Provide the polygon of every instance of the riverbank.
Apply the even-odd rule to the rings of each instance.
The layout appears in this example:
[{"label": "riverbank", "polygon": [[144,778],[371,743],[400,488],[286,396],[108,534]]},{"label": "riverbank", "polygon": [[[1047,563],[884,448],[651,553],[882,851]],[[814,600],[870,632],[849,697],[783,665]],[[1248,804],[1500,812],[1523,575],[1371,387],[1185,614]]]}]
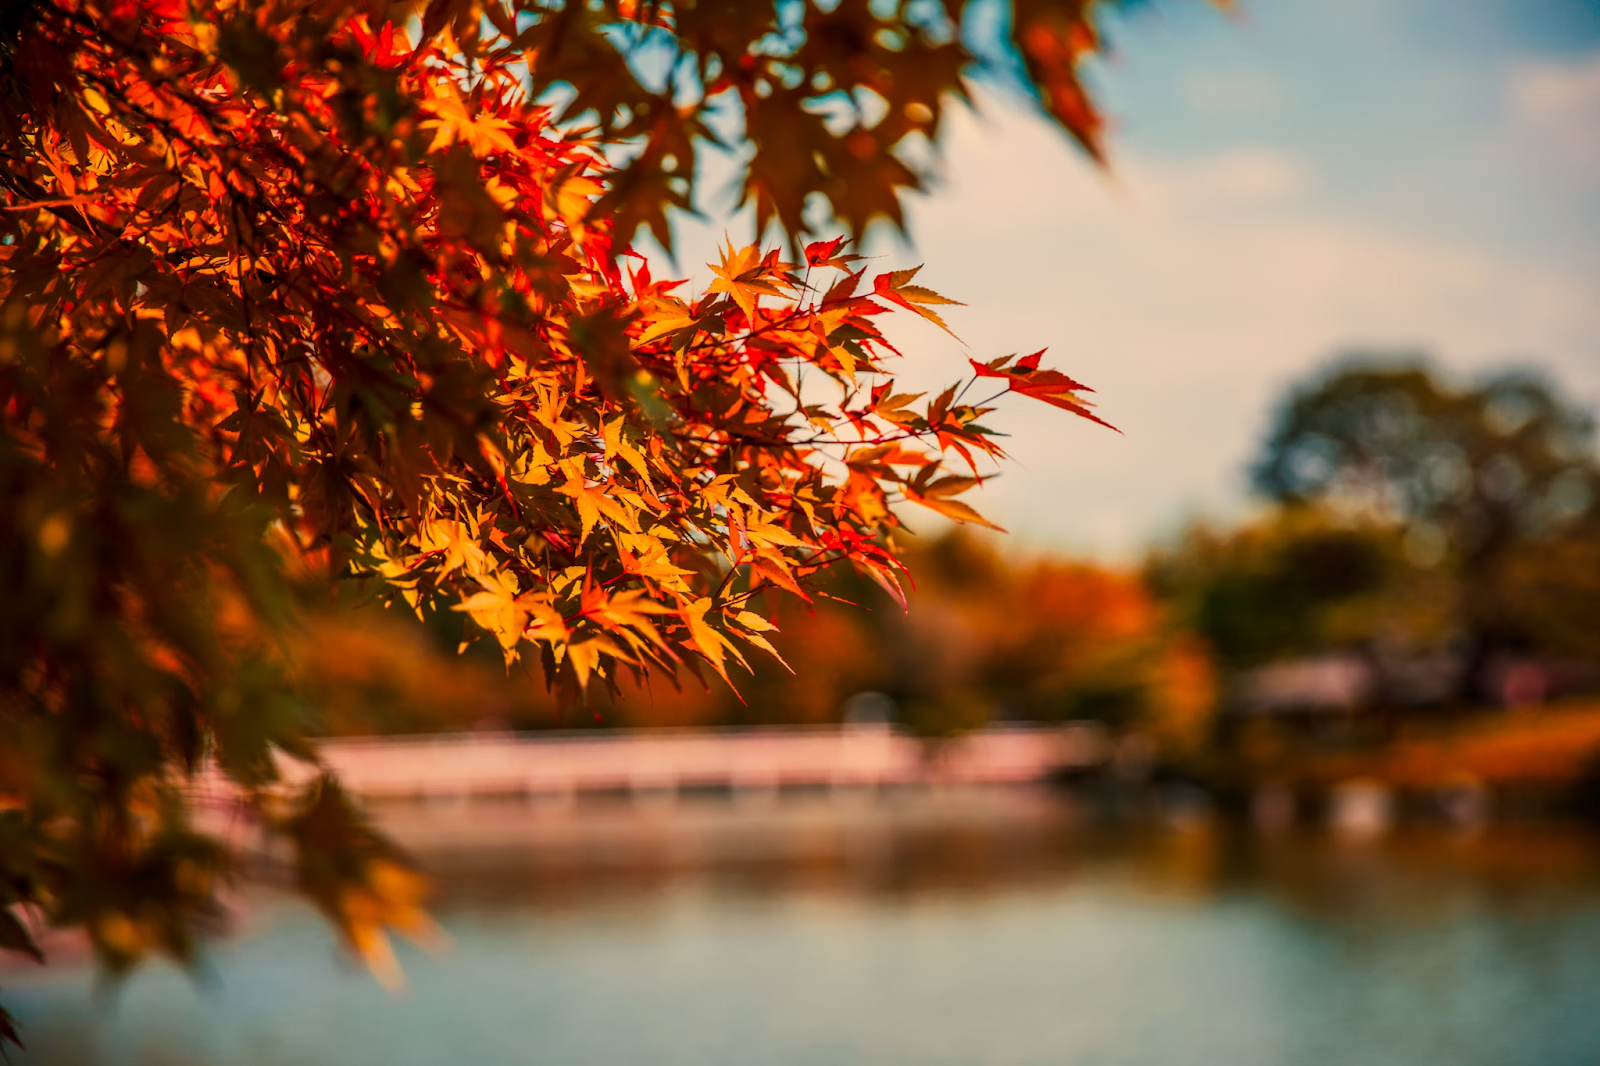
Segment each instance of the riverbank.
[{"label": "riverbank", "polygon": [[[1523,709],[1473,711],[1408,719],[1379,729],[1352,729],[1342,741],[1315,743],[1262,742],[1260,738],[1209,758],[1201,777],[1218,795],[1253,805],[1257,811],[1287,803],[1326,812],[1344,802],[1388,806],[1391,814],[1474,821],[1495,815],[1600,817],[1600,703],[1588,700]],[[1376,726],[1381,716],[1369,715],[1366,725]]]}]

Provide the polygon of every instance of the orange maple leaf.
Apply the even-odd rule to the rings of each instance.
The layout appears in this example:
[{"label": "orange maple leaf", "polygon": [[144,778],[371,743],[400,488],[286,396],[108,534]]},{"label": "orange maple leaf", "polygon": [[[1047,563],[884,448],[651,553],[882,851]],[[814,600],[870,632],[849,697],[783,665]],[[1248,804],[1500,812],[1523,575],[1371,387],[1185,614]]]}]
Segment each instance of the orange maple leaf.
[{"label": "orange maple leaf", "polygon": [[1009,391],[1029,396],[1065,410],[1119,432],[1117,428],[1096,415],[1089,409],[1091,405],[1077,394],[1094,390],[1056,370],[1039,368],[1038,363],[1045,350],[1041,350],[1019,360],[1014,366],[1007,368],[1011,356],[983,363],[973,359],[968,359],[978,376],[1006,379],[1009,383]]}]

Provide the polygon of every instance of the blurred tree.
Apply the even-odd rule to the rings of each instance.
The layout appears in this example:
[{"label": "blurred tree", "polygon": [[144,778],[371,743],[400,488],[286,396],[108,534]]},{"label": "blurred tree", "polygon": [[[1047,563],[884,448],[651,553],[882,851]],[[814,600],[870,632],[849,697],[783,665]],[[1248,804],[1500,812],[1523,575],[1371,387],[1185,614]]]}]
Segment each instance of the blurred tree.
[{"label": "blurred tree", "polygon": [[945,737],[976,728],[996,717],[1043,722],[1097,718],[1119,729],[1146,732],[1174,758],[1190,754],[1204,741],[1214,697],[1209,658],[1195,640],[1147,590],[1139,575],[1057,559],[1038,559],[1020,564],[1004,559],[993,544],[957,530],[906,555],[920,579],[907,613],[874,612],[893,670],[878,683],[901,702],[905,725],[929,737]]},{"label": "blurred tree", "polygon": [[1408,566],[1397,535],[1386,526],[1342,524],[1317,511],[1304,507],[1275,513],[1233,530],[1217,530],[1201,525],[1189,529],[1174,548],[1152,552],[1144,568],[1151,588],[1178,610],[1205,637],[1222,667],[1237,671],[1275,660],[1361,645],[1385,622],[1393,620],[1387,596]]},{"label": "blurred tree", "polygon": [[1463,389],[1442,382],[1419,361],[1388,363],[1372,359],[1348,362],[1290,391],[1252,475],[1258,490],[1284,506],[1314,505],[1334,515],[1401,528],[1407,557],[1420,569],[1441,568],[1455,579],[1457,619],[1467,647],[1460,698],[1487,699],[1488,668],[1496,657],[1574,631],[1573,617],[1600,619],[1600,605],[1584,582],[1535,594],[1532,574],[1563,559],[1589,558],[1600,517],[1600,465],[1595,456],[1593,415],[1565,400],[1556,386],[1532,372],[1510,371]]},{"label": "blurred tree", "polygon": [[[522,665],[507,672],[499,655],[478,653],[481,644],[458,654],[462,615],[454,614],[455,626],[437,625],[438,633],[409,614],[370,604],[354,608],[309,608],[301,612],[287,649],[300,695],[307,705],[307,728],[316,735],[347,736],[423,733],[467,729],[550,728],[564,721],[556,702]],[[451,621],[451,612],[439,612],[440,623]],[[454,638],[447,643],[441,639],[454,628]]]},{"label": "blurred tree", "polygon": [[[898,591],[898,563],[884,542],[902,499],[967,522],[983,519],[956,496],[980,480],[944,470],[944,457],[999,452],[959,382],[929,402],[893,390],[876,315],[898,309],[937,323],[944,299],[899,270],[869,277],[837,239],[802,245],[807,230],[902,221],[902,194],[925,183],[912,160],[974,68],[1008,66],[1088,153],[1100,157],[1102,122],[1078,75],[1101,44],[1093,0],[1016,0],[1008,5],[840,2],[439,0],[234,3],[228,0],[35,0],[0,13],[0,634],[0,946],[34,950],[24,916],[85,928],[105,962],[122,969],[152,949],[186,957],[228,866],[226,850],[191,829],[182,800],[192,774],[210,760],[299,845],[300,882],[364,956],[381,961],[384,924],[416,925],[416,888],[330,780],[288,797],[276,782],[277,751],[310,759],[288,568],[310,585],[348,577],[389,602],[453,605],[511,661],[528,651],[565,699],[653,666],[726,674],[772,625],[745,602],[762,587],[800,594],[841,562]],[[742,191],[761,233],[780,231],[793,254],[729,247],[707,295],[685,301],[629,250],[641,226],[670,248],[669,211],[692,208],[699,155],[721,130],[747,144]],[[973,363],[974,376],[1092,419],[1077,383],[1030,358]],[[999,26],[1006,40],[990,54],[975,47]]]}]

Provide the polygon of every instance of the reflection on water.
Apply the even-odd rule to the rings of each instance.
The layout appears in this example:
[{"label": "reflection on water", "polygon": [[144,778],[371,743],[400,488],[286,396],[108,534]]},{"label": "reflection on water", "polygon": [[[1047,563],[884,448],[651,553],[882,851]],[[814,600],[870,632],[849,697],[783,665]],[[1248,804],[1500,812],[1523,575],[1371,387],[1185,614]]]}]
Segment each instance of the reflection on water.
[{"label": "reflection on water", "polygon": [[1154,1064],[1450,1066],[1600,1063],[1600,847],[1577,829],[1549,826],[1496,827],[1473,835],[1418,829],[1380,841],[1342,842],[1317,834],[1261,836],[1199,817],[1114,816],[1049,794],[997,791],[892,798],[801,798],[754,809],[716,801],[551,810],[513,804],[390,809],[385,820],[438,874],[438,912],[455,945],[442,957],[406,954],[411,990],[396,1000],[334,959],[326,929],[299,904],[269,897],[249,901],[237,937],[213,950],[208,982],[153,968],[97,1007],[87,970],[13,971],[0,981],[31,1042],[23,1063],[194,1066],[201,1064],[679,1064]]}]

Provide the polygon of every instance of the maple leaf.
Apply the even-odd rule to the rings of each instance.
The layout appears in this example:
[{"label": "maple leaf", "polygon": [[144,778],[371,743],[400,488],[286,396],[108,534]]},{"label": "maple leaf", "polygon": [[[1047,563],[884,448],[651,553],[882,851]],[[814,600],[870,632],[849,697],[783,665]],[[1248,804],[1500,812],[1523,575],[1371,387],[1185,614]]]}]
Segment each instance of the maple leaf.
[{"label": "maple leaf", "polygon": [[923,476],[902,486],[907,500],[929,508],[958,522],[981,525],[1005,533],[1003,528],[986,519],[968,504],[952,497],[980,484],[984,479],[973,477],[949,476],[926,481],[926,474],[931,472],[931,467]]},{"label": "maple leaf", "polygon": [[716,277],[707,288],[710,293],[722,292],[731,295],[744,313],[751,328],[756,324],[759,300],[762,295],[781,297],[792,284],[787,277],[786,264],[778,264],[774,257],[762,258],[758,247],[754,245],[735,250],[730,242],[724,250],[720,264],[708,264]]},{"label": "maple leaf", "polygon": [[669,588],[677,587],[682,584],[679,579],[692,576],[694,572],[675,565],[671,562],[670,552],[666,546],[656,542],[652,549],[637,557],[625,553],[622,562],[627,573],[663,582]]},{"label": "maple leaf", "polygon": [[887,467],[896,465],[925,466],[936,460],[924,453],[910,450],[901,442],[887,442],[880,444],[857,449],[849,453],[846,461],[853,466],[866,467],[872,465],[879,465]]},{"label": "maple leaf", "polygon": [[673,348],[680,349],[693,341],[703,324],[710,324],[708,319],[697,316],[687,304],[675,298],[657,298],[640,301],[641,321],[648,324],[637,338],[637,344],[643,346],[664,337],[670,338]]},{"label": "maple leaf", "polygon": [[929,309],[929,305],[947,305],[964,306],[958,301],[946,298],[927,288],[910,284],[911,280],[923,267],[917,267],[878,275],[874,280],[873,291],[875,295],[914,312],[951,335],[956,336],[938,313]]},{"label": "maple leaf", "polygon": [[1044,349],[1016,361],[1015,365],[1008,368],[1010,356],[984,363],[974,360],[968,360],[978,376],[1004,379],[1008,382],[1009,391],[1032,397],[1119,432],[1116,428],[1093,413],[1088,403],[1077,394],[1093,390],[1055,370],[1038,368]]},{"label": "maple leaf", "polygon": [[899,606],[903,612],[909,612],[909,604],[905,591],[893,566],[868,556],[864,556],[853,561],[858,570],[864,573],[889,595]]},{"label": "maple leaf", "polygon": [[1104,163],[1102,138],[1104,121],[1078,76],[1078,63],[1099,47],[1099,38],[1090,18],[1091,4],[1062,4],[1046,0],[1014,0],[1012,40],[1047,110],[1097,162]]},{"label": "maple leaf", "polygon": [[732,683],[724,666],[725,655],[733,649],[727,638],[704,620],[714,604],[709,597],[702,597],[680,608],[678,616],[687,628],[695,649],[732,688]]},{"label": "maple leaf", "polygon": [[925,393],[895,394],[874,401],[873,413],[886,420],[899,425],[909,424],[919,418],[914,412],[907,410],[907,405],[921,397]]},{"label": "maple leaf", "polygon": [[804,255],[807,265],[814,267],[833,267],[848,271],[849,265],[866,258],[858,254],[839,254],[840,250],[848,241],[843,237],[838,237],[831,240],[814,242],[805,247]]},{"label": "maple leaf", "polygon": [[603,634],[594,634],[566,645],[566,658],[574,670],[580,689],[586,689],[591,676],[601,670],[604,656],[630,663],[636,662],[612,640]]},{"label": "maple leaf", "polygon": [[4,1008],[0,1008],[0,1049],[9,1042],[21,1050],[27,1050],[18,1032],[12,1016]]},{"label": "maple leaf", "polygon": [[738,635],[747,642],[767,652],[792,674],[796,673],[771,643],[762,634],[766,632],[776,631],[777,627],[760,615],[749,611],[740,611],[732,614],[732,621],[743,628]]},{"label": "maple leaf", "polygon": [[619,457],[635,470],[644,481],[647,487],[650,485],[650,474],[643,456],[624,437],[625,416],[619,414],[616,418],[602,425],[602,435],[605,446],[605,457],[608,461]]},{"label": "maple leaf", "polygon": [[[422,906],[430,890],[427,880],[377,834],[331,775],[318,776],[297,800],[297,809],[281,821],[282,830],[297,851],[298,884],[338,929],[344,941],[382,984],[396,990],[404,980],[384,930],[393,928],[417,940],[436,936],[436,928]],[[339,854],[345,861],[328,862],[329,853]]]},{"label": "maple leaf", "polygon": [[567,481],[553,491],[571,498],[580,520],[579,546],[585,542],[602,515],[630,529],[637,529],[637,521],[626,502],[607,490],[607,486],[600,483],[591,484],[583,472],[581,459],[566,459],[557,464],[567,475]]},{"label": "maple leaf", "polygon": [[[563,640],[567,635],[567,628],[543,594],[519,592],[518,582],[514,575],[506,573],[489,573],[478,576],[477,580],[482,590],[465,598],[451,609],[468,613],[477,624],[494,635],[501,646],[508,664],[515,661],[517,646],[525,639]],[[537,615],[540,623],[530,631],[529,618]]]},{"label": "maple leaf", "polygon": [[427,111],[433,116],[420,122],[420,128],[434,130],[434,138],[428,149],[429,153],[439,151],[457,142],[466,144],[474,156],[482,158],[497,151],[514,152],[517,146],[506,131],[516,130],[515,124],[493,115],[469,110],[465,102],[453,93],[447,92],[428,102]]}]

